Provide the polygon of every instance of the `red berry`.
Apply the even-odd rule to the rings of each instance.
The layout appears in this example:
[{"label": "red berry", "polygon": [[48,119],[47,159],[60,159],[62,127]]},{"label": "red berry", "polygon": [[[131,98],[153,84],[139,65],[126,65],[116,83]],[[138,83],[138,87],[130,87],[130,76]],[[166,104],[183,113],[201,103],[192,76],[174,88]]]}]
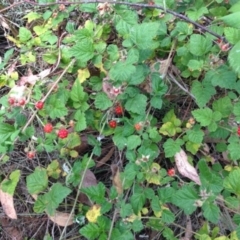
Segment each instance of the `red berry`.
[{"label": "red berry", "polygon": [[8,100],[9,105],[14,105],[15,103],[15,98],[11,97],[9,97]]},{"label": "red berry", "polygon": [[238,127],[237,132],[237,133],[240,137],[240,127]]},{"label": "red berry", "polygon": [[39,110],[41,110],[43,108],[44,104],[44,102],[40,101],[38,101],[35,105],[35,107]]},{"label": "red berry", "polygon": [[57,132],[58,137],[62,139],[67,138],[68,134],[68,130],[64,128],[60,129],[59,128],[58,134]]},{"label": "red berry", "polygon": [[140,131],[142,128],[142,124],[140,123],[136,123],[134,126],[134,127],[136,131]]},{"label": "red berry", "polygon": [[173,168],[170,169],[169,168],[167,172],[168,176],[174,176],[175,174],[175,169]]},{"label": "red berry", "polygon": [[20,106],[24,106],[26,104],[26,100],[23,98],[18,100],[18,105]]},{"label": "red berry", "polygon": [[34,151],[31,151],[27,152],[27,158],[29,159],[33,159],[35,156],[35,152]]},{"label": "red berry", "polygon": [[117,124],[118,123],[114,120],[110,120],[109,123],[108,123],[110,128],[116,128]]},{"label": "red berry", "polygon": [[118,105],[115,107],[115,114],[118,115],[122,115],[123,114],[123,110],[122,106]]},{"label": "red berry", "polygon": [[53,127],[51,123],[47,123],[44,127],[44,132],[47,133],[51,133],[53,129]]}]

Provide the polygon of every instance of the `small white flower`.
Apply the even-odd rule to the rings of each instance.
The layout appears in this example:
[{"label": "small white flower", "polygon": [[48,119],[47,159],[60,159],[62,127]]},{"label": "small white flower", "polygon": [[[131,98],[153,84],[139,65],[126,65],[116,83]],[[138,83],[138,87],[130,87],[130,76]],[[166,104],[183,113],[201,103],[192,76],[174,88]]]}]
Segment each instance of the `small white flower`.
[{"label": "small white flower", "polygon": [[104,139],[105,136],[103,135],[99,135],[97,138],[97,139],[100,143],[102,139]]},{"label": "small white flower", "polygon": [[37,141],[39,139],[33,135],[31,138],[33,141]]}]

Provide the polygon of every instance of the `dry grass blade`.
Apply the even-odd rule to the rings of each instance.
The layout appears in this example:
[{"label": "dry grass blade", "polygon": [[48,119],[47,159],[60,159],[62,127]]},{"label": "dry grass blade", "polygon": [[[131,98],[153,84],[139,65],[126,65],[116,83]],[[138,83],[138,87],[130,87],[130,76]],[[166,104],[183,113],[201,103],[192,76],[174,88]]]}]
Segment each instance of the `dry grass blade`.
[{"label": "dry grass blade", "polygon": [[15,210],[13,200],[13,196],[5,192],[3,192],[0,188],[0,201],[2,205],[4,211],[7,216],[12,219],[17,219],[17,215]]},{"label": "dry grass blade", "polygon": [[178,171],[185,177],[190,179],[199,185],[201,185],[200,179],[198,174],[195,168],[188,162],[186,153],[181,149],[180,152],[176,153],[175,156],[175,160]]}]

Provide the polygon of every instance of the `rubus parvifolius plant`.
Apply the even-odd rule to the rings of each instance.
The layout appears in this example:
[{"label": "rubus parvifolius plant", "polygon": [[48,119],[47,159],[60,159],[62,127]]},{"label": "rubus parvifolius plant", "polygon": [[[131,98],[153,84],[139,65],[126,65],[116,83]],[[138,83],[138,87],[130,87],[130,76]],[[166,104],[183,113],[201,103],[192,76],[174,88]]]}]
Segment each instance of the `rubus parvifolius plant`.
[{"label": "rubus parvifolius plant", "polygon": [[[10,44],[0,61],[0,83],[4,90],[1,96],[0,134],[1,172],[0,199],[5,213],[11,218],[16,218],[18,213],[13,204],[13,196],[17,201],[18,182],[26,182],[26,189],[33,202],[31,215],[43,214],[57,225],[62,226],[58,239],[64,239],[69,226],[75,224],[80,239],[140,239],[144,237],[151,239],[240,239],[240,190],[239,185],[240,171],[239,167],[240,121],[240,70],[239,66],[240,58],[240,3],[234,0],[157,1],[146,4],[132,2],[111,4],[106,2],[75,4],[71,3],[57,4],[49,0],[38,0],[22,18],[27,21],[17,29],[17,35],[11,30],[6,37]],[[18,166],[18,170],[11,167],[12,173],[5,172],[9,165]],[[9,201],[5,202],[1,194],[7,194]],[[24,156],[20,161],[14,156]],[[24,147],[29,151],[23,152]]]}]

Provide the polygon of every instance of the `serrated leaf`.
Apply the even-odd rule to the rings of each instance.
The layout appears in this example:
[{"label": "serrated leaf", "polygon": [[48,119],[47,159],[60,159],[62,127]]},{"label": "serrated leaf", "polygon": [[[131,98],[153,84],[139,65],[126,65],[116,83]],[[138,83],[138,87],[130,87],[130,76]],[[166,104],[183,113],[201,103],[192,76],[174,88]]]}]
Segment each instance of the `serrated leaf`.
[{"label": "serrated leaf", "polygon": [[13,196],[15,189],[20,178],[20,170],[16,170],[14,171],[10,174],[9,179],[5,179],[1,182],[1,186],[0,187],[2,191],[11,195],[12,196]]},{"label": "serrated leaf", "polygon": [[54,179],[58,179],[60,175],[61,171],[61,169],[58,161],[56,160],[54,160],[48,165],[47,169],[47,173],[49,177],[50,176],[54,178]]},{"label": "serrated leaf", "polygon": [[57,98],[53,96],[54,97],[50,98],[48,103],[45,108],[47,114],[49,114],[49,116],[51,119],[60,118],[66,116],[68,113],[68,109],[66,107],[65,103],[61,101]]},{"label": "serrated leaf", "polygon": [[195,205],[196,199],[197,201],[199,197],[198,194],[193,187],[194,186],[190,187],[190,185],[186,185],[176,192],[172,198],[172,203],[173,203],[182,209],[183,209],[184,213],[190,215],[188,214],[192,214],[195,211],[197,207]]},{"label": "serrated leaf", "polygon": [[[228,60],[230,65],[237,74],[240,74],[240,65],[238,64],[240,61],[240,41],[238,42],[237,42],[235,46],[231,49],[228,56]],[[238,14],[240,18],[240,14],[238,12]]]},{"label": "serrated leaf", "polygon": [[211,202],[207,200],[207,201],[204,202],[202,206],[203,212],[203,214],[205,218],[213,223],[217,223],[219,220],[220,209],[219,208],[216,204]]},{"label": "serrated leaf", "polygon": [[132,207],[133,210],[135,214],[139,214],[138,213],[143,207],[145,203],[146,199],[145,194],[142,192],[135,192],[137,193],[133,193],[133,194],[130,199],[130,200]]},{"label": "serrated leaf", "polygon": [[90,223],[85,226],[81,228],[79,232],[86,238],[90,240],[94,240],[98,238],[99,234],[101,233],[101,229],[95,224],[94,223]]},{"label": "serrated leaf", "polygon": [[239,143],[238,143],[232,142],[234,143],[230,143],[227,147],[227,151],[228,149],[231,160],[235,161],[240,159],[239,150]]},{"label": "serrated leaf", "polygon": [[64,186],[63,187],[61,183],[54,183],[49,192],[39,196],[36,201],[34,205],[34,211],[38,213],[40,213],[44,211],[44,210],[51,216],[53,216],[55,212],[56,208],[58,208],[59,204],[71,193],[71,190],[68,188]]},{"label": "serrated leaf", "polygon": [[119,81],[128,81],[130,79],[131,75],[135,73],[136,69],[136,67],[131,64],[130,64],[125,61],[126,62],[118,62],[110,69],[109,74],[109,75],[112,80]]},{"label": "serrated leaf", "polygon": [[223,17],[220,18],[220,20],[221,20],[226,24],[231,27],[235,28],[239,28],[240,17],[239,12],[235,12],[237,13],[232,13]]},{"label": "serrated leaf", "polygon": [[42,15],[36,12],[31,11],[31,12],[24,16],[23,18],[27,18],[28,19],[27,22],[30,23],[34,20],[38,19],[42,17]]},{"label": "serrated leaf", "polygon": [[82,131],[86,129],[87,127],[87,125],[85,113],[83,113],[80,111],[76,111],[75,115],[74,116],[75,121],[76,119],[76,123],[74,127],[75,131]]},{"label": "serrated leaf", "polygon": [[96,107],[97,108],[103,110],[105,110],[111,107],[113,104],[112,102],[105,93],[98,93],[95,99],[94,103]]},{"label": "serrated leaf", "polygon": [[32,35],[30,31],[26,28],[24,27],[20,27],[19,32],[19,36],[20,42],[23,42],[24,43],[31,39]]},{"label": "serrated leaf", "polygon": [[84,187],[81,191],[87,195],[91,200],[97,202],[95,203],[101,204],[105,202],[105,185],[101,182],[96,185],[85,188]]},{"label": "serrated leaf", "polygon": [[79,60],[83,62],[86,62],[94,57],[94,46],[92,42],[88,40],[85,39],[79,42],[75,45],[69,50],[70,54],[75,57]]},{"label": "serrated leaf", "polygon": [[29,193],[32,194],[37,194],[44,190],[45,190],[48,185],[48,181],[47,170],[43,168],[37,167],[36,167],[33,173],[27,176],[26,181],[27,179],[27,188]]},{"label": "serrated leaf", "polygon": [[127,148],[130,150],[136,149],[137,147],[141,145],[141,140],[140,136],[136,135],[132,135],[128,137],[127,140]]},{"label": "serrated leaf", "polygon": [[140,114],[144,114],[146,109],[147,103],[147,98],[146,96],[142,94],[137,94],[139,95],[135,95],[133,98],[129,98],[126,103],[125,106],[126,110],[131,112],[134,113]]},{"label": "serrated leaf", "polygon": [[168,209],[163,209],[162,213],[162,217],[161,215],[163,222],[164,222],[168,224],[173,223],[175,219],[175,215]]},{"label": "serrated leaf", "polygon": [[236,196],[240,196],[240,186],[239,182],[240,176],[240,169],[237,169],[231,172],[230,173],[224,180],[223,183],[224,188],[232,193],[238,195]]},{"label": "serrated leaf", "polygon": [[225,27],[227,28],[224,28],[224,34],[228,42],[232,44],[236,44],[239,40],[240,42],[240,29],[233,28],[229,27]]},{"label": "serrated leaf", "polygon": [[192,34],[194,35],[191,35],[189,43],[189,50],[193,55],[198,56],[202,56],[209,52],[212,46],[212,42],[211,39],[207,38],[202,35],[196,34]]},{"label": "serrated leaf", "polygon": [[199,107],[203,107],[208,103],[211,98],[216,92],[215,88],[214,88],[210,82],[205,82],[207,81],[200,83],[202,82],[197,81],[193,81],[191,92],[194,96]]},{"label": "serrated leaf", "polygon": [[78,77],[77,77],[81,84],[82,83],[83,83],[86,79],[90,77],[90,73],[88,69],[89,68],[85,68],[83,69],[79,69],[78,72]]},{"label": "serrated leaf", "polygon": [[73,101],[81,103],[84,99],[85,101],[86,95],[86,93],[85,93],[83,88],[80,82],[78,80],[76,81],[75,82],[71,90],[70,95],[70,96]]},{"label": "serrated leaf", "polygon": [[130,31],[130,38],[132,41],[132,42],[136,44],[139,49],[155,49],[159,44],[159,43],[153,40],[157,35],[159,24],[156,22],[151,22],[147,23],[137,24],[132,27]]},{"label": "serrated leaf", "polygon": [[218,86],[222,88],[231,89],[235,89],[236,85],[237,75],[228,67],[224,65],[217,69],[208,71],[206,74],[205,79],[206,81],[210,81],[211,82],[213,86]]},{"label": "serrated leaf", "polygon": [[198,165],[200,172],[200,177],[202,186],[206,188],[208,192],[212,191],[214,193],[220,193],[223,188],[222,183],[222,179],[213,172],[210,169],[207,165],[205,160],[203,159],[201,159],[198,164]]},{"label": "serrated leaf", "polygon": [[205,108],[203,109],[199,109],[192,111],[192,113],[195,119],[199,122],[200,122],[201,126],[206,126],[210,125],[211,121],[212,123],[213,114],[212,110],[209,108]]},{"label": "serrated leaf", "polygon": [[178,152],[180,152],[181,148],[182,143],[183,145],[183,140],[179,139],[176,140],[176,141],[171,138],[170,138],[163,144],[165,156],[168,157],[172,157]]},{"label": "serrated leaf", "polygon": [[213,110],[216,111],[220,112],[222,116],[223,117],[227,117],[231,114],[233,110],[233,106],[231,100],[228,96],[226,96],[224,97],[219,99],[213,102]]},{"label": "serrated leaf", "polygon": [[201,128],[197,126],[187,131],[187,136],[190,141],[194,143],[202,143],[203,138],[204,136],[204,132],[200,129]]}]

